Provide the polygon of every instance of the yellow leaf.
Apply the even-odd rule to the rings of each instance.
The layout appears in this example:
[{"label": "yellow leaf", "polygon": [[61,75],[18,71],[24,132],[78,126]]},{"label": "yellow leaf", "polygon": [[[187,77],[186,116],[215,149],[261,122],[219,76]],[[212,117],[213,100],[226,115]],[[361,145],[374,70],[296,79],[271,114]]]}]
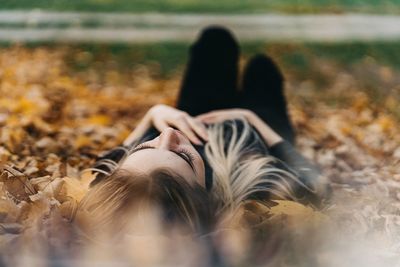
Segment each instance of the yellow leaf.
[{"label": "yellow leaf", "polygon": [[340,129],[343,134],[347,136],[351,134],[353,130],[352,127],[347,126],[349,125],[345,125],[340,128]]},{"label": "yellow leaf", "polygon": [[96,115],[92,116],[87,119],[87,123],[89,124],[98,125],[104,126],[109,124],[110,122],[110,118],[108,116],[104,115]]},{"label": "yellow leaf", "polygon": [[16,107],[15,108],[15,112],[20,113],[26,114],[30,114],[35,113],[36,109],[37,111],[37,104],[30,100],[25,98],[21,98],[17,103]]},{"label": "yellow leaf", "polygon": [[76,138],[78,139],[76,139],[74,144],[77,149],[81,148],[82,147],[91,145],[91,139],[88,137],[84,135],[81,135]]},{"label": "yellow leaf", "polygon": [[370,104],[369,105],[369,100],[365,93],[360,92],[356,95],[358,96],[354,99],[352,107],[358,112],[360,112],[366,108],[369,108]]},{"label": "yellow leaf", "polygon": [[285,215],[291,218],[295,221],[302,222],[312,220],[316,222],[326,220],[328,217],[320,212],[314,210],[310,207],[307,207],[299,203],[291,201],[281,200],[275,200],[273,201],[279,204],[270,209],[270,213],[275,216]]},{"label": "yellow leaf", "polygon": [[398,105],[399,101],[393,96],[392,95],[388,96],[385,100],[385,106],[389,108],[391,110],[393,110],[398,107]]},{"label": "yellow leaf", "polygon": [[394,129],[395,125],[394,121],[389,117],[383,115],[378,118],[378,124],[383,131],[386,132],[390,131],[390,130]]},{"label": "yellow leaf", "polygon": [[87,191],[87,188],[77,179],[72,178],[68,177],[64,177],[63,179],[64,183],[62,189],[62,193],[66,199],[64,200],[68,200],[71,198],[79,202],[85,195]]},{"label": "yellow leaf", "polygon": [[81,174],[81,178],[80,181],[83,187],[84,186],[85,188],[89,188],[90,183],[96,178],[97,175],[98,174],[90,171],[86,171]]}]

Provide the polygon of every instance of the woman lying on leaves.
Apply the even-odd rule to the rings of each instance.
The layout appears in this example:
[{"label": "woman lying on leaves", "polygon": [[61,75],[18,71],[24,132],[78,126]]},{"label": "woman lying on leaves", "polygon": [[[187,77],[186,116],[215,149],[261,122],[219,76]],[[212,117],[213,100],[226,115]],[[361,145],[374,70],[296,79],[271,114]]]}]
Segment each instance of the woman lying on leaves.
[{"label": "woman lying on leaves", "polygon": [[164,105],[157,105],[151,108],[121,147],[113,149],[100,158],[94,168],[98,173],[88,193],[81,203],[80,209],[87,211],[94,223],[90,226],[90,230],[95,232],[106,227],[122,230],[127,227],[128,212],[139,213],[145,205],[156,206],[165,225],[178,224],[197,233],[212,231],[219,214],[234,209],[248,199],[266,200],[271,199],[288,199],[318,206],[326,195],[328,186],[316,167],[294,149],[295,134],[288,116],[283,89],[283,78],[279,69],[268,57],[261,55],[252,58],[245,69],[241,90],[237,91],[239,48],[233,36],[225,29],[218,27],[211,27],[204,30],[191,48],[189,60],[176,108]]}]

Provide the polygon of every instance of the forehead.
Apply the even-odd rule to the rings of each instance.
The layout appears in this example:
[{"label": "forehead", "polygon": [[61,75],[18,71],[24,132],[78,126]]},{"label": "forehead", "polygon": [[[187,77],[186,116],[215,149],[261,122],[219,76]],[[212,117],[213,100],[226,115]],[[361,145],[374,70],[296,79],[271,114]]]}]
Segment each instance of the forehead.
[{"label": "forehead", "polygon": [[195,179],[195,175],[193,171],[187,162],[174,153],[170,151],[166,150],[154,149],[144,149],[136,152],[128,156],[121,166],[121,168],[126,169],[129,171],[146,173],[150,173],[156,169],[165,168],[171,169],[175,173],[183,177]]}]

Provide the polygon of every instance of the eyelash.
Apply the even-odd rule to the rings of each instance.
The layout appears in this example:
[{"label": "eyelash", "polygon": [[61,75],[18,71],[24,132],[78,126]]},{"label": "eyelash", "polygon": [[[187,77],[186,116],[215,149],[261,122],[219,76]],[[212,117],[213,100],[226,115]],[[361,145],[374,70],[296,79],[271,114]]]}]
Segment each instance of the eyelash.
[{"label": "eyelash", "polygon": [[[177,151],[174,152],[179,153],[185,155],[192,164],[195,158],[193,154],[189,151],[185,149],[181,149]],[[131,154],[142,149],[148,148],[152,148],[153,147],[148,145],[142,144],[140,144],[130,151],[130,155]]]},{"label": "eyelash", "polygon": [[189,151],[185,149],[180,149],[180,150],[176,152],[181,153],[188,157],[188,159],[191,163],[192,162],[194,161],[194,157],[193,153],[192,153]]}]

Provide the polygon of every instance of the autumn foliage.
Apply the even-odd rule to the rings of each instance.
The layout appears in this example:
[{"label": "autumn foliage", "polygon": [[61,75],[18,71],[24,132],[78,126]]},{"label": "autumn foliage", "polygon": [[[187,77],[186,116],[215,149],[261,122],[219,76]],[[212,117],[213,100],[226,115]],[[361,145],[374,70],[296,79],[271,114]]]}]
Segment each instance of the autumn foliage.
[{"label": "autumn foliage", "polygon": [[[100,75],[95,68],[90,68],[83,73],[75,74],[65,63],[65,58],[69,56],[69,49],[11,47],[0,50],[0,218],[0,248],[3,264],[11,266],[40,266],[45,261],[39,257],[48,254],[48,247],[54,248],[68,246],[72,235],[68,226],[94,175],[84,170],[92,165],[99,153],[120,144],[151,105],[162,102],[173,106],[181,78],[179,74],[168,78],[155,78],[150,68],[138,66],[126,76],[110,69]],[[247,214],[247,224],[258,225],[263,222],[267,225],[282,224],[293,231],[290,257],[284,250],[280,252],[288,267],[296,259],[313,258],[316,263],[322,266],[343,266],[341,260],[348,255],[347,247],[356,247],[361,252],[369,251],[371,244],[377,260],[392,263],[399,248],[400,219],[398,215],[400,207],[400,124],[389,111],[395,100],[387,99],[386,105],[377,105],[370,95],[353,83],[352,74],[340,71],[328,63],[320,62],[333,73],[329,88],[311,88],[307,82],[294,78],[289,69],[283,71],[288,74],[287,91],[290,113],[298,134],[297,145],[300,151],[319,165],[326,176],[332,181],[334,190],[331,202],[321,211],[288,201],[277,201],[271,206],[259,206],[249,203],[241,211]],[[225,241],[236,254],[227,254],[232,264],[238,264],[247,258],[242,255],[249,248],[243,236],[233,234]],[[320,225],[325,224],[323,231],[313,229],[312,242],[308,243],[310,236],[298,230],[304,230],[304,225]],[[24,264],[31,257],[36,259],[34,265]],[[300,246],[305,242],[311,247],[310,251]],[[361,261],[354,260],[355,265]]]}]

